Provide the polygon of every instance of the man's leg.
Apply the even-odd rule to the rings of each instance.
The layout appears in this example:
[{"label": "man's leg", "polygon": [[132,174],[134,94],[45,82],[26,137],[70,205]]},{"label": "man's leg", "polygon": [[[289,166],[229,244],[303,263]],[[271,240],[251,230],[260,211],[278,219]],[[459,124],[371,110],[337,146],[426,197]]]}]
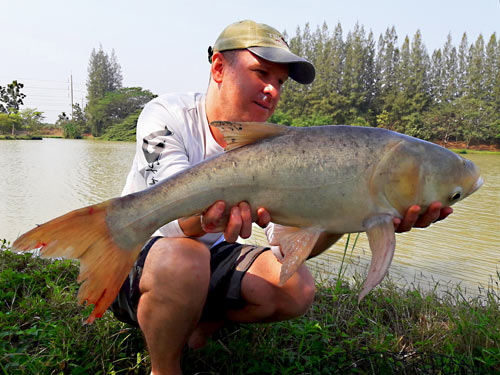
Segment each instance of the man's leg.
[{"label": "man's leg", "polygon": [[187,238],[164,238],[157,241],[151,249],[146,259],[140,282],[141,297],[139,301],[137,313],[139,325],[144,335],[151,356],[152,368],[152,374],[181,374],[180,364],[181,352],[189,337],[199,321],[207,295],[210,277],[210,253],[206,246],[195,240]]},{"label": "man's leg", "polygon": [[303,315],[308,309],[314,300],[315,288],[314,279],[304,263],[295,274],[282,286],[278,286],[281,264],[271,251],[266,251],[259,255],[242,279],[241,288],[241,295],[247,303],[244,308],[237,310],[231,310],[227,312],[227,318],[233,321],[245,323],[256,322],[271,322],[289,319]]},{"label": "man's leg", "polygon": [[[264,251],[255,259],[241,281],[241,296],[245,302],[245,306],[240,309],[226,311],[225,316],[220,318],[241,323],[264,322],[272,322],[295,318],[304,314],[313,302],[315,291],[314,280],[306,266],[302,265],[296,273],[282,286],[278,286],[281,265],[271,251]],[[190,347],[195,348],[202,347],[209,336],[222,327],[224,322],[220,321],[205,321],[199,323],[189,340]]]}]

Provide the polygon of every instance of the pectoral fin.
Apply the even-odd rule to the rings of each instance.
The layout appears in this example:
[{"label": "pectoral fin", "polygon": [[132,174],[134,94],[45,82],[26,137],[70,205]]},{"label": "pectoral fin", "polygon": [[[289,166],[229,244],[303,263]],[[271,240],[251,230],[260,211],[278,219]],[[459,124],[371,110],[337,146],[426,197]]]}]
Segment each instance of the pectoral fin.
[{"label": "pectoral fin", "polygon": [[312,228],[304,229],[300,228],[283,226],[275,224],[273,235],[270,242],[271,245],[279,245],[284,257],[281,270],[279,286],[283,285],[297,270],[304,262],[308,257],[316,243],[321,232],[320,230]]},{"label": "pectoral fin", "polygon": [[368,237],[370,247],[372,254],[372,258],[367,277],[364,283],[363,288],[359,296],[359,302],[376,286],[380,283],[385,276],[393,258],[395,247],[395,236],[394,227],[391,216],[387,215],[370,218],[366,224],[367,228],[366,232]]}]

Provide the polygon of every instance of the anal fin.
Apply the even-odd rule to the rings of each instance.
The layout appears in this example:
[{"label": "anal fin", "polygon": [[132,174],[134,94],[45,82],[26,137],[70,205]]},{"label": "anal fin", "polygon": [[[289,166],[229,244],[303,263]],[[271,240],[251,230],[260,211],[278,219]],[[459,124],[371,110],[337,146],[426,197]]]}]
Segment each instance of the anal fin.
[{"label": "anal fin", "polygon": [[370,247],[372,253],[372,257],[367,277],[364,283],[363,288],[359,296],[359,302],[376,286],[380,283],[385,276],[392,261],[395,249],[395,234],[393,221],[391,215],[381,215],[369,219],[366,224],[367,231],[366,231]]},{"label": "anal fin", "polygon": [[275,246],[279,245],[284,257],[280,274],[280,280],[279,285],[281,286],[292,276],[308,257],[315,245],[321,232],[319,229],[311,228],[305,229],[293,227],[289,227],[276,224],[275,223],[273,235],[269,244]]}]

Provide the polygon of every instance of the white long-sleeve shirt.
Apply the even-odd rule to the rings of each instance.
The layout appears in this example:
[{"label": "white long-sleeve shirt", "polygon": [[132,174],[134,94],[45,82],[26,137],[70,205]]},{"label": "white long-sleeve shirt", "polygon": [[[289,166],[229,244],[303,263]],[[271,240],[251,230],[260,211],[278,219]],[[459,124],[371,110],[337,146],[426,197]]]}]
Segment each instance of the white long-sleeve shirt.
[{"label": "white long-sleeve shirt", "polygon": [[[145,106],[138,119],[136,141],[136,153],[122,193],[124,195],[142,190],[191,166],[197,164],[210,157],[225,151],[214,139],[210,130],[205,110],[205,95],[198,93],[186,93],[184,94],[165,94],[154,99]],[[158,229],[153,235],[168,237],[185,237],[177,220],[175,220]],[[220,233],[203,235],[200,240],[210,246],[221,237]]]},{"label": "white long-sleeve shirt", "polygon": [[[205,110],[205,95],[198,93],[176,93],[161,95],[148,103],[140,114],[137,125],[136,144],[136,153],[122,193],[124,195],[143,190],[152,185],[179,172],[199,163],[208,158],[224,152],[223,148],[216,142],[210,130]],[[158,229],[152,236],[175,237],[186,237],[179,225],[178,220],[175,220]],[[222,239],[222,233],[211,233],[203,236],[199,239],[210,247]],[[267,238],[271,238],[273,230],[272,222],[266,229]],[[280,254],[277,246],[273,251],[276,255]]]}]

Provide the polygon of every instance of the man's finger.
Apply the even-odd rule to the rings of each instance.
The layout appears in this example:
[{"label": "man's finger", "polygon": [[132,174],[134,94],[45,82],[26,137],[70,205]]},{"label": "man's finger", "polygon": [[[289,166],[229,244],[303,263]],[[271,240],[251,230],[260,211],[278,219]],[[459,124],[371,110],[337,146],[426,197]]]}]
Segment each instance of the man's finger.
[{"label": "man's finger", "polygon": [[420,207],[416,205],[413,205],[408,209],[396,230],[398,232],[405,232],[411,230],[418,218],[418,216],[420,211]]},{"label": "man's finger", "polygon": [[444,219],[449,216],[449,215],[453,213],[453,208],[449,207],[443,207],[440,211],[440,213],[439,218],[435,221],[440,221]]},{"label": "man's finger", "polygon": [[262,228],[268,227],[267,226],[271,220],[271,217],[269,213],[265,208],[261,207],[260,206],[257,210],[257,224]]},{"label": "man's finger", "polygon": [[432,202],[425,213],[419,217],[417,221],[415,222],[414,227],[423,228],[427,227],[436,221],[437,221],[440,216],[441,209],[442,205],[440,202]]},{"label": "man's finger", "polygon": [[213,231],[218,225],[223,215],[226,205],[224,201],[218,201],[208,208],[201,218],[201,222],[202,228],[206,231]]},{"label": "man's finger", "polygon": [[240,202],[238,206],[240,210],[241,215],[242,223],[241,229],[239,235],[243,238],[249,238],[251,234],[252,228],[252,215],[250,207],[248,203],[246,202]]},{"label": "man's finger", "polygon": [[240,210],[238,206],[234,206],[231,210],[229,221],[224,232],[224,237],[227,242],[236,242],[237,239],[241,230],[242,223]]}]

